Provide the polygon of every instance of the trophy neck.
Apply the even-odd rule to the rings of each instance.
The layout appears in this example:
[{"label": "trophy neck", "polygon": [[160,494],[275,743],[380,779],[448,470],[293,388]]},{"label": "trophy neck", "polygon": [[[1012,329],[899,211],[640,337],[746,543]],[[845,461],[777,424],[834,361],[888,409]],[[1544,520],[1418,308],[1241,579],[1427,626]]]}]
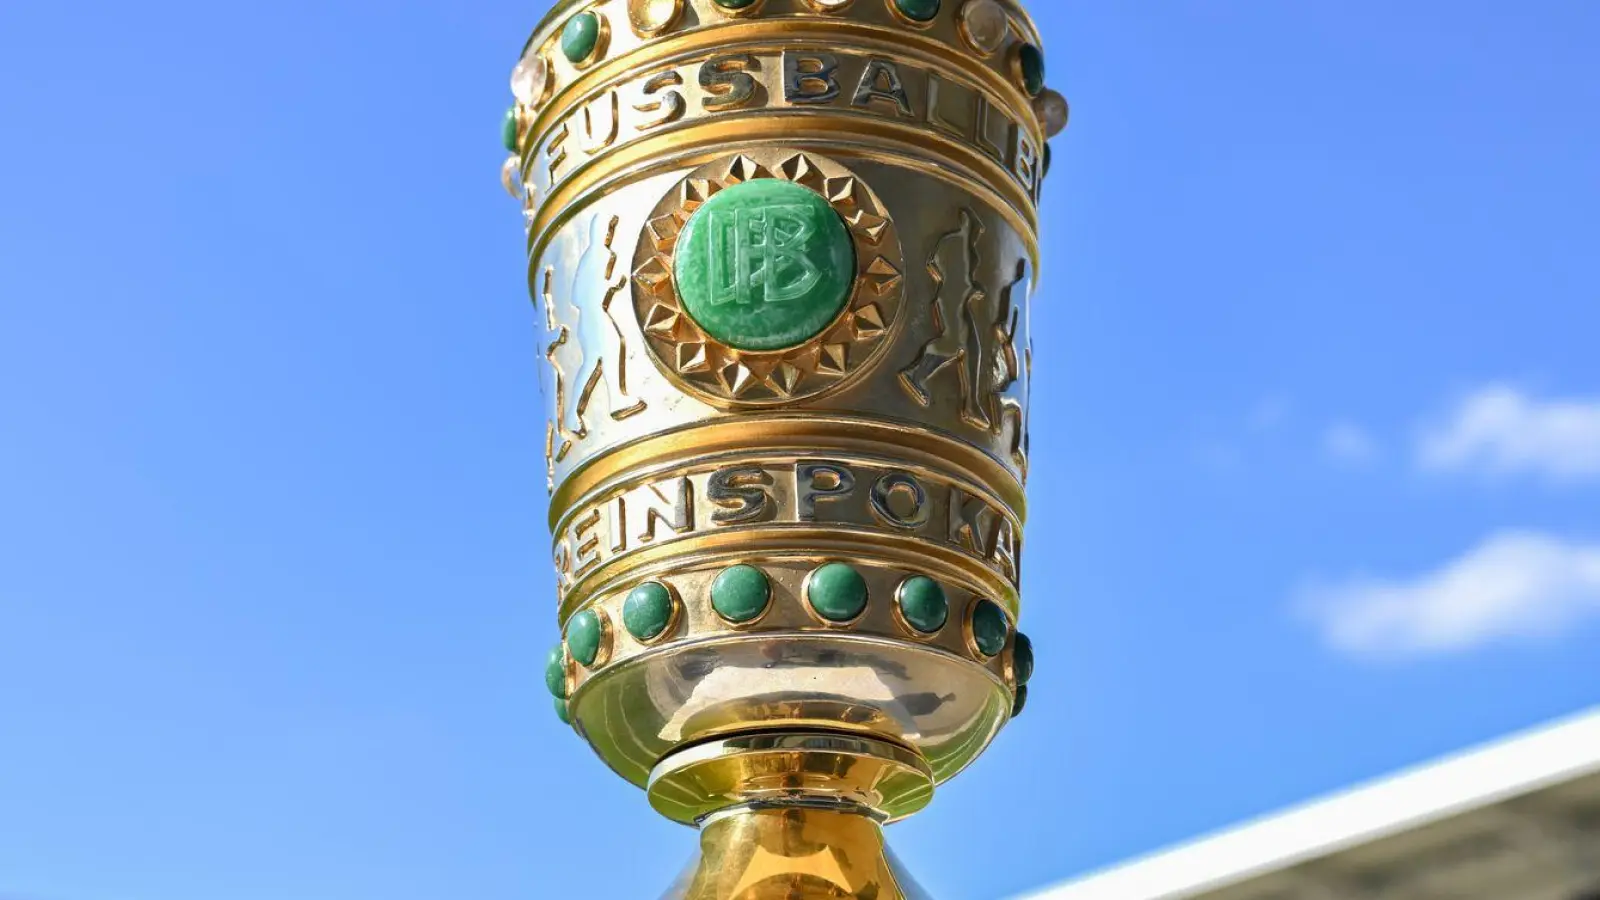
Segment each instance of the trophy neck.
[{"label": "trophy neck", "polygon": [[669,755],[652,770],[648,786],[649,800],[657,811],[673,820],[710,829],[716,822],[757,810],[792,809],[838,812],[876,822],[897,820],[923,809],[933,797],[934,775],[926,760],[913,750],[893,742],[847,733],[787,731],[741,735],[708,741]]},{"label": "trophy neck", "polygon": [[880,824],[865,811],[798,806],[753,806],[730,809],[711,817],[702,828],[700,856],[664,900],[928,900],[927,895],[901,870],[886,846]]}]

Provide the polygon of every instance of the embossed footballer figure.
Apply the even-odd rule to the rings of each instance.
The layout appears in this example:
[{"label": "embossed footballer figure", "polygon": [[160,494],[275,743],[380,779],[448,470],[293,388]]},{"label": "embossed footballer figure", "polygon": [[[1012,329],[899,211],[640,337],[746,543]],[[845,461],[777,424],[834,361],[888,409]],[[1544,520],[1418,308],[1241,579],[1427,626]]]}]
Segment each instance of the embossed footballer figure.
[{"label": "embossed footballer figure", "polygon": [[1050,155],[1046,140],[1066,125],[1066,101],[1047,88],[1038,31],[1016,0],[559,0],[534,30],[513,70],[503,183],[523,207],[530,278],[551,373],[546,453],[560,639],[544,673],[559,717],[662,815],[700,830],[701,857],[667,896],[697,900],[895,899],[925,896],[885,849],[881,826],[922,810],[938,786],[972,763],[1026,703],[1033,645],[1019,630],[1030,351],[1028,308],[1038,265],[1037,206]]},{"label": "embossed footballer figure", "polygon": [[[587,241],[573,270],[567,301],[577,313],[579,341],[584,349],[584,360],[574,379],[578,392],[574,412],[577,420],[570,433],[579,438],[588,436],[585,415],[597,388],[604,380],[613,418],[619,420],[644,410],[645,402],[633,399],[628,390],[628,360],[622,330],[615,319],[621,309],[613,309],[614,302],[627,285],[627,276],[618,266],[618,257],[611,247],[621,218],[617,216],[606,217],[597,214],[590,218]],[[578,300],[591,292],[596,284],[602,288],[597,310],[592,308],[586,314]]]}]

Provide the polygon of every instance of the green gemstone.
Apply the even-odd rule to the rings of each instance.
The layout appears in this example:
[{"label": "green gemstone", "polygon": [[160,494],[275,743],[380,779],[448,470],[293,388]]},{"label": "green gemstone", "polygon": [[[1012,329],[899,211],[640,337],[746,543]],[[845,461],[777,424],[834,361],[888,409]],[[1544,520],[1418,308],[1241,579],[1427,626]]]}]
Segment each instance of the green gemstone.
[{"label": "green gemstone", "polygon": [[1015,638],[1013,651],[1014,655],[1013,666],[1016,680],[1019,685],[1026,685],[1031,679],[1034,669],[1034,653],[1031,640],[1026,634],[1018,632]]},{"label": "green gemstone", "polygon": [[593,610],[586,609],[576,613],[568,623],[566,635],[567,650],[574,660],[586,667],[593,665],[598,657],[602,636],[602,625],[598,614]]},{"label": "green gemstone", "polygon": [[569,706],[566,700],[558,698],[554,700],[554,708],[557,716],[562,723],[570,726],[572,723]]},{"label": "green gemstone", "polygon": [[902,617],[915,629],[928,635],[942,630],[948,619],[949,603],[945,592],[938,582],[925,576],[914,576],[903,583],[899,589],[898,600]]},{"label": "green gemstone", "polygon": [[648,582],[633,589],[628,595],[624,603],[622,618],[624,626],[633,637],[641,641],[650,641],[660,636],[667,628],[673,616],[673,599],[670,589],[658,582]]},{"label": "green gemstone", "polygon": [[1052,162],[1052,150],[1050,145],[1046,143],[1043,149],[1042,174],[1046,176],[1049,174]]},{"label": "green gemstone", "polygon": [[896,9],[903,15],[914,21],[921,22],[931,21],[938,13],[942,0],[894,0]]},{"label": "green gemstone", "polygon": [[599,39],[601,24],[597,14],[591,11],[584,11],[570,18],[562,29],[560,44],[563,55],[572,63],[578,64],[588,59],[594,52]]},{"label": "green gemstone", "polygon": [[1024,44],[1019,50],[1019,61],[1023,81],[1023,85],[1029,96],[1036,97],[1043,91],[1045,84],[1045,61],[1043,53],[1038,47],[1031,44]]},{"label": "green gemstone", "polygon": [[1015,694],[1011,715],[1014,718],[1020,715],[1023,711],[1028,699],[1028,688],[1024,685],[1019,685]]},{"label": "green gemstone", "polygon": [[712,605],[716,612],[727,620],[737,623],[749,622],[759,617],[768,606],[771,596],[770,582],[762,571],[750,565],[736,565],[722,571],[713,582],[711,590]]},{"label": "green gemstone", "polygon": [[517,109],[512,107],[507,110],[502,122],[502,142],[505,149],[509,152],[514,153],[518,151],[519,140],[518,139],[519,125]]},{"label": "green gemstone", "polygon": [[545,670],[546,685],[551,694],[558,699],[564,699],[567,695],[566,671],[563,647],[558,643],[549,653]]},{"label": "green gemstone", "polygon": [[1003,651],[1008,636],[1009,622],[1006,614],[998,604],[988,600],[983,600],[974,607],[972,614],[972,630],[973,638],[978,650],[986,657],[991,658],[998,655]]},{"label": "green gemstone", "polygon": [[756,0],[714,0],[715,4],[720,7],[728,9],[745,9],[755,4]]},{"label": "green gemstone", "polygon": [[832,622],[849,622],[860,616],[867,606],[868,590],[864,578],[852,567],[844,563],[828,563],[813,571],[808,580],[806,590],[808,600],[819,615]]},{"label": "green gemstone", "polygon": [[765,178],[746,181],[716,193],[687,220],[676,245],[673,273],[681,303],[692,319],[714,339],[741,350],[766,351],[795,346],[817,335],[834,320],[850,296],[856,268],[854,243],[844,221],[822,196],[802,186],[778,179]]}]

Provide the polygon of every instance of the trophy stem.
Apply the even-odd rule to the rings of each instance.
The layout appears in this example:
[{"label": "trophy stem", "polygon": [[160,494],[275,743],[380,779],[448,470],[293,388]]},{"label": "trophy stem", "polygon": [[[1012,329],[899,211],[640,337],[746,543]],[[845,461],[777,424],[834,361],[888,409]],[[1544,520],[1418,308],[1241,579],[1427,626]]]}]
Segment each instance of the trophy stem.
[{"label": "trophy stem", "polygon": [[664,900],[924,900],[927,896],[897,867],[883,840],[882,823],[920,810],[932,797],[933,773],[917,753],[892,742],[852,735],[820,733],[749,734],[717,740],[673,754],[656,767],[648,787],[652,804],[667,817],[700,825],[701,856]]},{"label": "trophy stem", "polygon": [[679,883],[662,900],[928,900],[927,896],[899,867],[884,842],[881,824],[868,811],[797,806],[746,806],[717,813],[702,825],[700,857]]}]

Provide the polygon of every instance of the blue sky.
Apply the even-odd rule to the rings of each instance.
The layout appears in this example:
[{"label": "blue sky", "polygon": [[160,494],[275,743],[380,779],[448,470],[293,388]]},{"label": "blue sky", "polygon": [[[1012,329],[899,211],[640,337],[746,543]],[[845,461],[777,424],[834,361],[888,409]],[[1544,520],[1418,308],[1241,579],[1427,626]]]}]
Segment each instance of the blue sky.
[{"label": "blue sky", "polygon": [[[544,518],[535,320],[525,293],[520,216],[497,182],[507,72],[542,3],[273,2],[0,3],[0,558],[0,896],[30,900],[401,900],[655,896],[690,854],[692,833],[661,821],[550,715],[539,664],[556,633]],[[1600,701],[1600,275],[1596,275],[1600,6],[1581,2],[1116,3],[1035,1],[1056,85],[1075,105],[1045,196],[1046,269],[1035,308],[1036,386],[1024,622],[1041,655],[1028,712],[924,814],[891,833],[906,862],[943,898],[997,899]]]}]

